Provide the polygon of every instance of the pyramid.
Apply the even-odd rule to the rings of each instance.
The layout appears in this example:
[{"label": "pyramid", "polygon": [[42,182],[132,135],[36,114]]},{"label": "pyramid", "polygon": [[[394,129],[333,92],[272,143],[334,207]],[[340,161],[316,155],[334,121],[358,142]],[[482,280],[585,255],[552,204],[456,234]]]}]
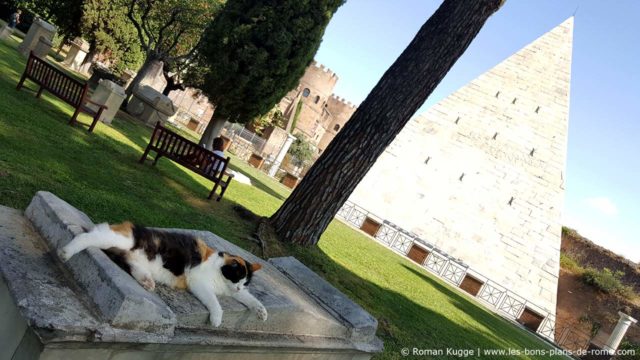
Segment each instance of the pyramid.
[{"label": "pyramid", "polygon": [[351,196],[350,201],[374,215],[414,234],[469,267],[468,271],[504,289],[545,316],[555,316],[561,229],[561,213],[563,204],[572,48],[573,18],[570,18],[411,120],[379,159]]}]

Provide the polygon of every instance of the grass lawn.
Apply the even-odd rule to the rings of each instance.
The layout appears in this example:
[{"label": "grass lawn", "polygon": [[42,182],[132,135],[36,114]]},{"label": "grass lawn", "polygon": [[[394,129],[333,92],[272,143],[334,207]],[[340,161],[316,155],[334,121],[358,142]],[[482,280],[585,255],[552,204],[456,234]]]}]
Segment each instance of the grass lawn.
[{"label": "grass lawn", "polygon": [[[24,59],[15,51],[16,39],[0,42],[0,204],[21,209],[25,208],[37,190],[51,191],[86,213],[96,222],[117,222],[127,219],[152,226],[206,229],[258,254],[258,248],[245,238],[253,232],[255,225],[237,216],[232,207],[238,203],[259,215],[268,216],[276,210],[289,193],[285,187],[237,159],[231,160],[232,168],[249,176],[255,186],[232,183],[221,202],[206,201],[211,183],[165,159],[161,160],[156,167],[137,163],[152,131],[135,121],[117,118],[111,126],[98,124],[93,134],[88,134],[84,128],[67,126],[73,108],[46,93],[38,100],[30,90],[15,91],[15,86],[24,68]],[[385,343],[385,352],[376,358],[401,358],[400,348],[443,349],[550,349],[545,344],[527,332],[488,312],[415,264],[391,252],[344,224],[334,221],[324,235],[317,248],[307,249],[283,245],[267,255],[274,256],[289,254],[295,256],[361,305],[379,320],[379,335]],[[32,89],[36,86],[27,80],[26,86]],[[88,122],[89,118],[82,114],[80,121]],[[522,356],[518,358],[545,358]]]}]

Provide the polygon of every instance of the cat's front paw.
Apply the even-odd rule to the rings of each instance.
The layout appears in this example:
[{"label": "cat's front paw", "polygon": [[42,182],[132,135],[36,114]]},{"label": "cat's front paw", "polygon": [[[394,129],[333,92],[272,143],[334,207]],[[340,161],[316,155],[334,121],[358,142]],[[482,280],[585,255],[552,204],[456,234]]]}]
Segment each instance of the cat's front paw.
[{"label": "cat's front paw", "polygon": [[260,307],[256,307],[254,310],[259,320],[266,321],[268,317],[268,314],[266,308],[263,306],[258,306]]},{"label": "cat's front paw", "polygon": [[57,252],[58,256],[63,262],[67,262],[73,255],[73,254],[68,247],[69,246],[66,246],[57,250],[59,251]]},{"label": "cat's front paw", "polygon": [[151,291],[151,292],[155,290],[155,282],[152,278],[148,276],[144,276],[139,282],[143,288],[147,290],[147,291]]},{"label": "cat's front paw", "polygon": [[221,310],[216,312],[210,313],[210,321],[212,326],[214,327],[218,327],[221,325],[223,312]]}]

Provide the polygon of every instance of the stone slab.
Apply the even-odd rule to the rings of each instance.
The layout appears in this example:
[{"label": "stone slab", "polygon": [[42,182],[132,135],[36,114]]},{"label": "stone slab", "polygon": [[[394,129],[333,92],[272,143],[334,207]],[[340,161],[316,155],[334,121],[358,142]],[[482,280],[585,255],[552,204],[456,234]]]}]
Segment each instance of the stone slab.
[{"label": "stone slab", "polygon": [[[144,331],[149,330],[157,334],[172,335],[176,322],[175,315],[155,294],[147,292],[131,277],[117,266],[100,250],[96,248],[90,248],[73,257],[66,264],[73,275],[74,279],[80,283],[99,308],[101,314],[115,326],[136,330]],[[65,245],[76,235],[92,228],[93,224],[86,215],[49,192],[39,191],[34,197],[25,212],[27,217],[33,224],[52,248],[56,250]]]},{"label": "stone slab", "polygon": [[[317,305],[307,294],[299,290],[294,283],[290,282],[271,264],[209,232],[193,230],[167,229],[172,231],[189,233],[200,238],[217,251],[224,251],[241,256],[252,263],[260,263],[263,267],[260,271],[256,272],[248,289],[257,298],[262,302],[270,315],[266,323],[260,320],[242,304],[229,297],[219,297],[224,313],[221,328],[247,332],[263,332],[295,335],[320,336],[342,338],[348,336],[350,330],[322,307]],[[182,292],[160,287],[158,291],[159,296],[165,301],[176,315],[178,320],[178,326],[189,328],[208,326],[208,310],[188,292]]]},{"label": "stone slab", "polygon": [[[251,262],[263,264],[264,269],[256,273],[249,290],[262,301],[269,312],[269,321],[263,322],[241,304],[230,298],[220,298],[225,313],[221,328],[213,328],[206,322],[207,310],[189,293],[160,287],[157,294],[145,293],[167,307],[175,322],[172,333],[167,334],[163,324],[141,330],[140,322],[131,324],[104,315],[103,309],[121,301],[118,311],[138,319],[156,305],[144,303],[121,302],[122,297],[136,295],[136,289],[117,282],[130,281],[139,286],[127,273],[113,273],[100,266],[115,266],[100,250],[91,249],[75,256],[79,262],[59,263],[55,249],[66,244],[72,236],[94,225],[86,215],[50,193],[38,192],[24,215],[20,211],[0,206],[0,312],[3,320],[0,324],[0,334],[14,333],[12,337],[4,336],[0,342],[5,353],[13,352],[13,359],[31,359],[116,358],[120,359],[139,358],[195,359],[209,357],[255,359],[369,359],[373,353],[382,351],[382,342],[373,334],[369,337],[354,337],[348,323],[338,318],[272,265],[209,232],[188,230],[175,230],[193,233],[215,248],[242,256]],[[104,284],[97,288],[87,287],[87,279]],[[120,275],[125,277],[120,280],[109,280]],[[98,265],[103,260],[109,263]]]},{"label": "stone slab", "polygon": [[[71,331],[76,334],[87,336],[95,332],[98,327],[98,323],[92,315],[90,309],[83,302],[77,292],[70,288],[65,280],[67,278],[57,266],[47,246],[43,242],[38,241],[39,237],[35,230],[19,211],[6,207],[0,206],[0,270],[12,300],[19,310],[29,326],[48,329],[53,327]],[[20,321],[13,324],[17,330],[20,326]],[[3,321],[10,320],[3,317]]]},{"label": "stone slab", "polygon": [[351,300],[345,295],[293,257],[283,257],[270,259],[268,261],[312,297],[324,308],[334,316],[344,322],[350,330],[350,339],[358,341],[369,340],[375,337],[375,333],[378,325],[377,320],[356,303]]}]

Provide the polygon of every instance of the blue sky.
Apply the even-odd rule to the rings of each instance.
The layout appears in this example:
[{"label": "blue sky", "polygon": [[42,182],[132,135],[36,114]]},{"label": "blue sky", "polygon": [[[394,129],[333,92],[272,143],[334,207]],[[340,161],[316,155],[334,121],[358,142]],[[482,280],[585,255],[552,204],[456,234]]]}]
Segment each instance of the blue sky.
[{"label": "blue sky", "polygon": [[[597,243],[640,263],[640,163],[640,89],[640,0],[507,0],[503,8],[490,18],[478,36],[421,109],[419,113],[492,67],[575,13],[565,204],[563,222]],[[327,29],[315,60],[334,70],[340,77],[334,93],[357,104],[363,100],[385,71],[408,44],[420,27],[437,8],[442,1],[424,0],[348,0],[335,15]]]}]

